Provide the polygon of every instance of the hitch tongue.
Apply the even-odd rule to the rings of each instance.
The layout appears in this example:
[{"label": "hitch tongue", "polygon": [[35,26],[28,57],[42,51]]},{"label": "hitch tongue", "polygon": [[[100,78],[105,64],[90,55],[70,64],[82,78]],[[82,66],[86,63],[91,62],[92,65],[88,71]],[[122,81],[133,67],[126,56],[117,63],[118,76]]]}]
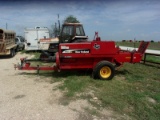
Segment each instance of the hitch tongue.
[{"label": "hitch tongue", "polygon": [[26,58],[20,58],[21,63],[19,65],[19,62],[16,66],[15,64],[16,69],[17,67],[20,71],[20,69],[27,68],[31,65],[30,64],[29,62],[26,62]]}]

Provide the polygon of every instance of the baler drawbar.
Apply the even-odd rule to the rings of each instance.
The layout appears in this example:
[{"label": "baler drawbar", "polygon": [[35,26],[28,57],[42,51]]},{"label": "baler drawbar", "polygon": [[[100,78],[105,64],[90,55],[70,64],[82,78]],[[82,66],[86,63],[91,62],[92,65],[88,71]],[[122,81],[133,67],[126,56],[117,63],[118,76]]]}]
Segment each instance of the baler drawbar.
[{"label": "baler drawbar", "polygon": [[115,69],[120,66],[124,63],[128,62],[129,63],[139,63],[141,60],[149,44],[149,42],[141,42],[140,46],[139,46],[138,50],[128,51],[122,50],[117,46],[116,46],[114,41],[101,41],[97,33],[95,39],[96,40],[77,43],[63,43],[59,44],[59,49],[55,56],[50,56],[46,58],[40,58],[39,61],[50,61],[55,62],[55,66],[47,66],[43,67],[38,65],[35,67],[31,66],[31,60],[23,58],[21,58],[21,65],[17,65],[16,67],[20,70],[52,70],[56,71],[65,70],[86,70],[91,69],[93,72],[93,76],[94,78],[98,78],[104,80],[109,80],[113,78],[115,74]]}]

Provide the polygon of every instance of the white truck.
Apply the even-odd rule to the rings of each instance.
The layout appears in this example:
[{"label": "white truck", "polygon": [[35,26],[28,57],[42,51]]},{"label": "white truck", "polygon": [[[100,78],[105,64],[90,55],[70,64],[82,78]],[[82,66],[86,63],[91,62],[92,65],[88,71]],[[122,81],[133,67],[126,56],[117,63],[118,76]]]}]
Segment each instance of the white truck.
[{"label": "white truck", "polygon": [[25,50],[44,50],[49,48],[47,47],[46,46],[46,45],[40,42],[40,39],[46,39],[46,40],[50,37],[49,33],[49,29],[46,27],[37,27],[33,28],[25,28],[24,32],[25,36],[26,46],[25,45]]}]

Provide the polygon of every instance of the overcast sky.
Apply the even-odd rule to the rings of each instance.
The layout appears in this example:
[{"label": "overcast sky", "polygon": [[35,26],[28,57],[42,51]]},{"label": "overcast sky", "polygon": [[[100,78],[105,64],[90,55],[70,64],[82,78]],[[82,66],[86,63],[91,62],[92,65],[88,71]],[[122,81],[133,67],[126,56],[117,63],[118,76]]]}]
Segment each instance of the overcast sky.
[{"label": "overcast sky", "polygon": [[55,0],[43,0],[45,1],[39,0],[6,0],[4,1],[0,1],[0,28],[6,28],[6,22],[7,24],[7,28],[11,30],[15,30],[18,35],[24,35],[24,28],[27,27],[32,28],[36,26],[47,27],[49,28],[58,21],[57,14],[59,14],[61,23],[67,16],[72,15],[76,17],[83,24],[87,36],[88,35],[90,40],[92,40],[94,36],[95,31],[99,31],[99,36],[104,40],[128,40],[132,39],[143,40],[151,40],[160,41],[160,0],[66,0],[68,1],[62,0],[57,1]]}]

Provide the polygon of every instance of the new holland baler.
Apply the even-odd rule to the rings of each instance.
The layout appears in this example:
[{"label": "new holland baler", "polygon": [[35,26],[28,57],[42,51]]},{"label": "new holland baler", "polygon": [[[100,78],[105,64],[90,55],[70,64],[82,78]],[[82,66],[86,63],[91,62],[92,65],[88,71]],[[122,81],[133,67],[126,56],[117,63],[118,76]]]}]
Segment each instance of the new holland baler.
[{"label": "new holland baler", "polygon": [[53,60],[52,61],[56,63],[54,66],[49,66],[42,67],[38,65],[34,67],[35,66],[31,66],[30,60],[24,59],[26,58],[21,58],[21,65],[15,66],[19,68],[17,69],[24,70],[59,70],[57,71],[66,70],[82,70],[91,69],[93,72],[93,78],[97,78],[105,80],[109,80],[113,78],[115,74],[115,69],[120,66],[124,63],[128,62],[129,63],[139,63],[141,60],[149,44],[149,42],[141,42],[140,46],[139,46],[138,50],[128,51],[122,50],[117,46],[116,46],[114,41],[101,41],[97,33],[96,37],[97,36],[95,40],[91,41],[76,43],[65,43],[59,44],[59,50],[55,55],[55,57],[51,57],[46,59],[49,61]]}]

